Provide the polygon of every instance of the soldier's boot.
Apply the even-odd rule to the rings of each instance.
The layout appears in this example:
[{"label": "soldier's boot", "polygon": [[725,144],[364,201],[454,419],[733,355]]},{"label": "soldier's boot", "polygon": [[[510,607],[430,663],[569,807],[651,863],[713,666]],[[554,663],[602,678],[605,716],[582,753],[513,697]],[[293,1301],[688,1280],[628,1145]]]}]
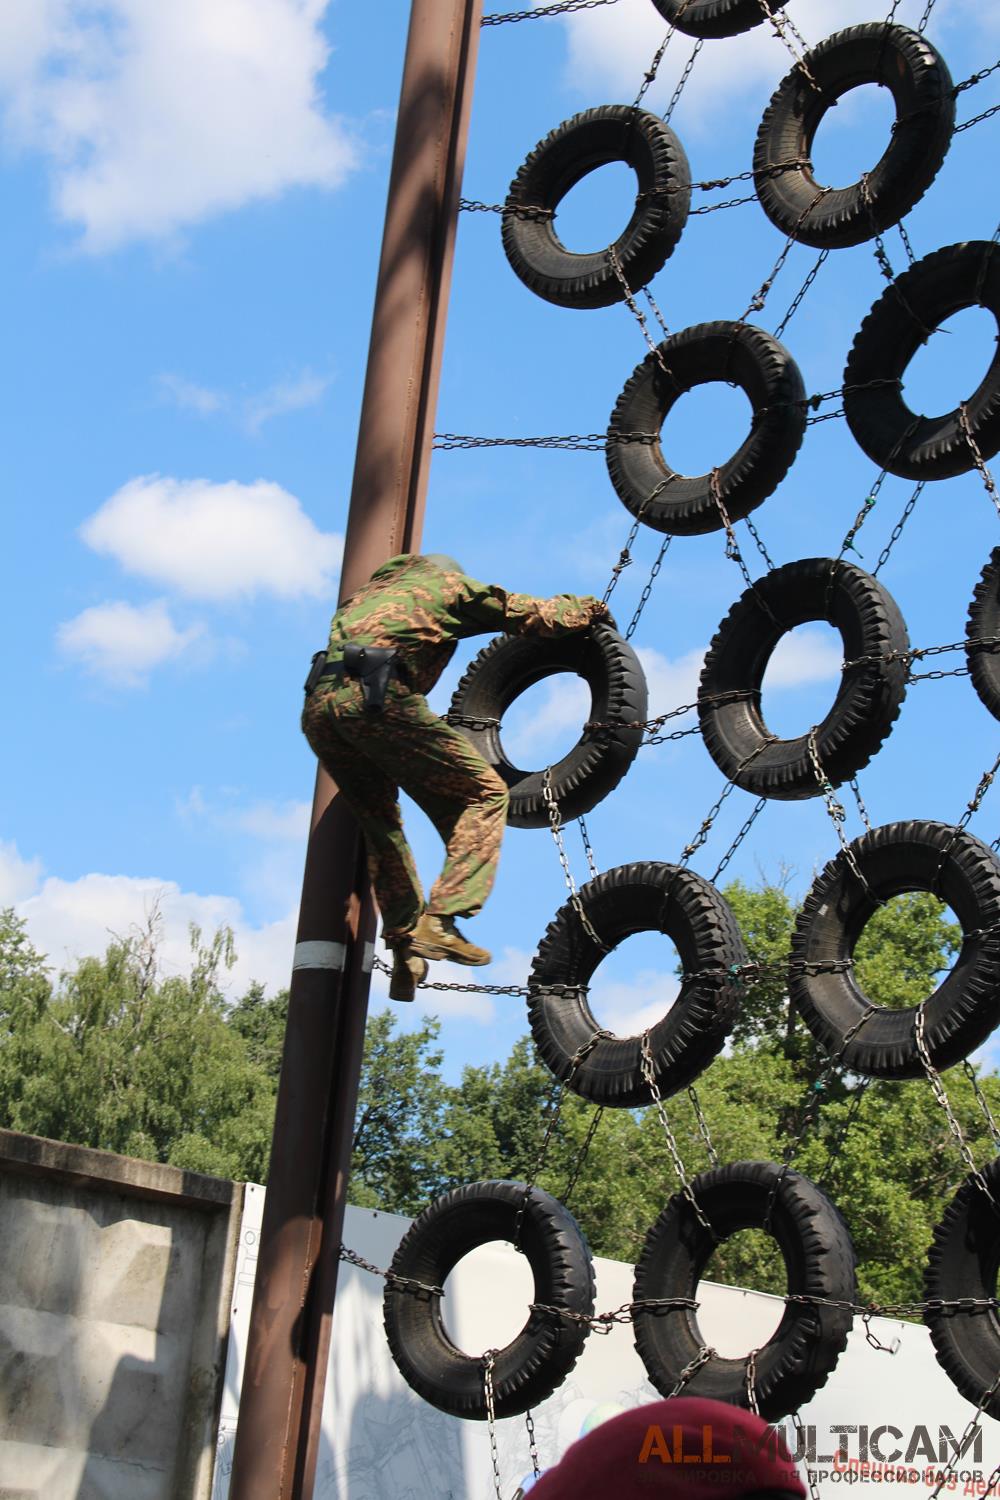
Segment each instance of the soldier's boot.
[{"label": "soldier's boot", "polygon": [[399,943],[394,950],[392,971],[389,986],[389,998],[398,1002],[410,1002],[414,1001],[416,986],[425,979],[428,972],[428,965],[424,958],[415,955],[412,950],[412,944],[408,941]]},{"label": "soldier's boot", "polygon": [[424,912],[412,932],[411,953],[422,958],[434,960],[449,960],[456,963],[471,966],[481,966],[491,962],[491,953],[469,942],[459,931],[453,917]]}]

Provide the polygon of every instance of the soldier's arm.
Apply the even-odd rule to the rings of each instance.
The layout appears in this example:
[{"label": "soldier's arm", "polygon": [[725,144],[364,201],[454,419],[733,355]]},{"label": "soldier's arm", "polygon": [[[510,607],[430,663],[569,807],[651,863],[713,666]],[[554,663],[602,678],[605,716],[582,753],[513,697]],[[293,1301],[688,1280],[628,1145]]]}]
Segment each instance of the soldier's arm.
[{"label": "soldier's arm", "polygon": [[607,606],[595,597],[563,594],[547,598],[540,598],[505,590],[499,586],[479,584],[469,580],[471,586],[456,608],[462,621],[479,630],[493,630],[505,633],[554,637],[583,630],[593,623],[611,620]]}]

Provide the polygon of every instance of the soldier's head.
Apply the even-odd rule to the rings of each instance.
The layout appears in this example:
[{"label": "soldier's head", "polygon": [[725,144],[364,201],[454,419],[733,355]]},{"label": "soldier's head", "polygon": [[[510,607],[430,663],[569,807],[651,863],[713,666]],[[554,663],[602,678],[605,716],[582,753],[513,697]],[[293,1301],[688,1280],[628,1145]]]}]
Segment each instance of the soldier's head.
[{"label": "soldier's head", "polygon": [[423,559],[442,571],[464,573],[463,567],[455,558],[445,554],[425,554]]}]

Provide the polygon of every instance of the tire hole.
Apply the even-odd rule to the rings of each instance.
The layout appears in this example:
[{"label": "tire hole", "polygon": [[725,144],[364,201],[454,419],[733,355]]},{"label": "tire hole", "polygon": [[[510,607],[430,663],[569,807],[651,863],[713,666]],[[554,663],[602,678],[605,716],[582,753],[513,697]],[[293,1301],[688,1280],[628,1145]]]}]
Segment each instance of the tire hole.
[{"label": "tire hole", "polygon": [[979,305],[963,309],[945,321],[926,343],[919,348],[905,371],[902,392],[905,403],[914,413],[934,417],[948,414],[969,398],[980,384],[997,353],[998,327],[996,317]]},{"label": "tire hole", "polygon": [[888,145],[896,113],[893,97],[888,88],[873,83],[858,86],[841,95],[835,107],[828,110],[819,124],[810,152],[816,182],[822,187],[843,188],[859,182],[863,174],[872,170]]},{"label": "tire hole", "polygon": [[640,932],[630,937],[603,960],[591,981],[587,1004],[599,1025],[621,1037],[638,1036],[666,1015],[680,991],[680,959],[675,945],[667,935],[654,932]]},{"label": "tire hole", "polygon": [[[503,1349],[517,1337],[528,1318],[528,1306],[534,1299],[534,1280],[527,1258],[506,1240],[479,1245],[460,1260],[445,1280],[441,1311],[442,1322],[448,1336],[459,1350],[476,1358],[490,1348]],[[483,1286],[492,1287],[492,1295],[482,1296]]]},{"label": "tire hole", "polygon": [[556,764],[570,751],[581,736],[582,727],[590,716],[591,696],[588,685],[575,674],[564,672],[549,677],[531,686],[512,703],[504,716],[500,737],[503,754],[511,764],[522,770]]},{"label": "tire hole", "polygon": [[610,162],[591,171],[567,193],[556,208],[555,233],[565,248],[573,253],[591,253],[612,244],[619,238],[634,212],[637,189],[636,173],[623,162]]},{"label": "tire hole", "polygon": [[911,1009],[926,1000],[940,985],[950,972],[962,942],[961,929],[952,909],[928,892],[915,891],[892,897],[875,913],[862,932],[854,951],[856,981],[867,999],[886,1010]]},{"label": "tire hole", "polygon": [[750,432],[753,408],[744,390],[719,381],[712,381],[697,385],[682,395],[668,413],[661,429],[661,447],[667,463],[681,476],[695,478],[710,474],[713,467],[721,467],[743,444]]},{"label": "tire hole", "polygon": [[[704,1269],[695,1294],[699,1305],[696,1317],[703,1340],[724,1358],[743,1358],[753,1349],[762,1347],[776,1332],[785,1311],[784,1297],[788,1283],[784,1259],[775,1238],[758,1229],[745,1229],[731,1236],[716,1249]],[[740,1299],[738,1316],[734,1316],[734,1297],[731,1291],[720,1292],[720,1287],[768,1293],[779,1300],[765,1303],[744,1297]]]},{"label": "tire hole", "polygon": [[810,727],[821,722],[828,712],[835,695],[844,657],[844,646],[839,630],[824,621],[814,621],[794,628],[782,636],[768,662],[762,682],[762,714],[769,731],[783,739],[793,739],[807,732]]}]

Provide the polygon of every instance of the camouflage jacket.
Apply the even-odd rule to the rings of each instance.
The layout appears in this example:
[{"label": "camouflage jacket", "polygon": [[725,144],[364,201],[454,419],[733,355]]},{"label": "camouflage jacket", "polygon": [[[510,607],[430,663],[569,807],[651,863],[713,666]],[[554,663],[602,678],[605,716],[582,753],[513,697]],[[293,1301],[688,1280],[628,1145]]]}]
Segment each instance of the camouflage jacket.
[{"label": "camouflage jacket", "polygon": [[332,621],[327,660],[341,659],[345,642],[397,650],[411,686],[422,694],[430,690],[449,661],[458,639],[486,632],[552,637],[583,630],[594,621],[607,619],[607,607],[593,596],[560,595],[542,600],[479,581],[418,554],[400,554],[377,569],[368,583],[344,601]]}]

